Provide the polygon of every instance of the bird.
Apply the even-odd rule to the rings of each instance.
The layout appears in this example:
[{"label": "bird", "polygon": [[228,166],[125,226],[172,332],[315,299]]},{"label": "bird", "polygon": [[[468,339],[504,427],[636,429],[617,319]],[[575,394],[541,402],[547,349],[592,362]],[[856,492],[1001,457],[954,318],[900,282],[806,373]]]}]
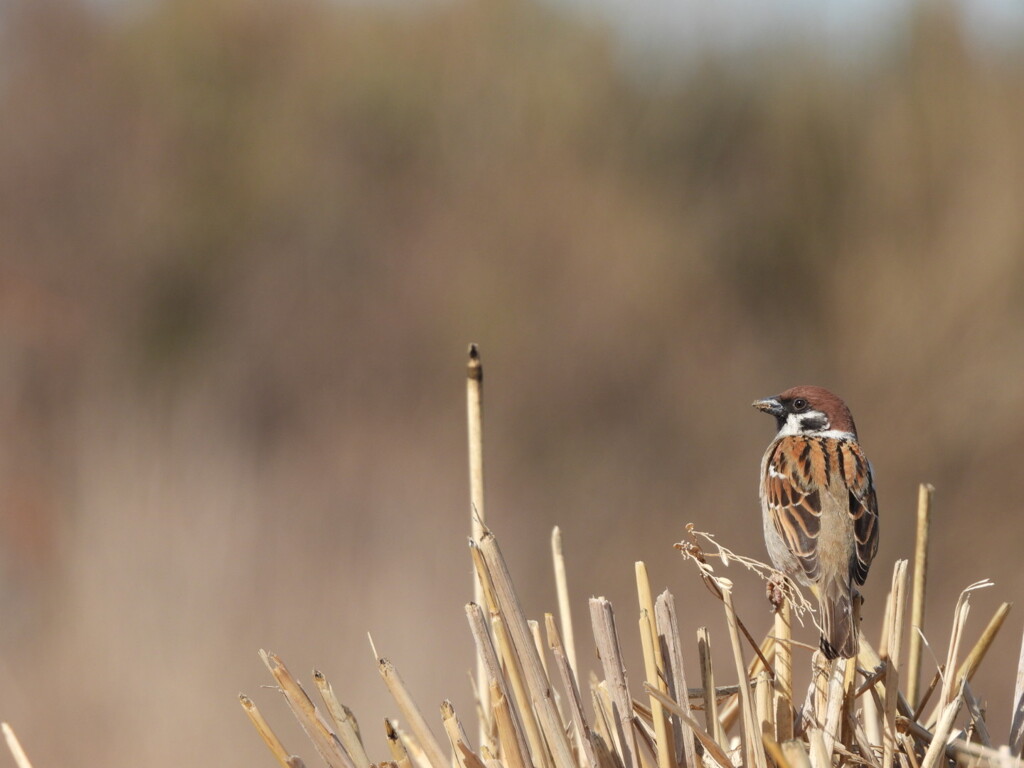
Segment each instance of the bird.
[{"label": "bird", "polygon": [[810,587],[818,601],[821,652],[828,659],[856,657],[859,643],[852,605],[866,579],[879,544],[879,515],[872,468],[861,447],[852,414],[842,399],[823,387],[802,385],[752,403],[753,407],[776,418],[777,434],[765,452],[761,463],[760,492],[766,548],[776,568],[801,584]]}]

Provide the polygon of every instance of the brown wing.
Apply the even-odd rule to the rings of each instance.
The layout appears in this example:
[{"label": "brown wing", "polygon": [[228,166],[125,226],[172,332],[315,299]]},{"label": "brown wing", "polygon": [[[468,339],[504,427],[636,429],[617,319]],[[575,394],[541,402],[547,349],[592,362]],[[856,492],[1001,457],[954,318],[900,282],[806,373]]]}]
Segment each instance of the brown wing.
[{"label": "brown wing", "polygon": [[821,503],[820,488],[814,481],[813,465],[817,463],[811,453],[818,447],[808,438],[794,436],[780,439],[769,459],[765,481],[765,497],[772,522],[792,554],[796,557],[808,579],[813,582],[818,579],[820,573],[817,546],[820,529]]},{"label": "brown wing", "polygon": [[850,567],[851,578],[859,585],[864,584],[872,561],[877,551],[879,534],[879,520],[877,502],[870,465],[857,443],[852,441],[843,441],[839,448],[841,459],[838,463],[844,485],[848,488],[849,506],[849,513],[854,523],[854,533],[856,541],[855,557],[851,558]]}]

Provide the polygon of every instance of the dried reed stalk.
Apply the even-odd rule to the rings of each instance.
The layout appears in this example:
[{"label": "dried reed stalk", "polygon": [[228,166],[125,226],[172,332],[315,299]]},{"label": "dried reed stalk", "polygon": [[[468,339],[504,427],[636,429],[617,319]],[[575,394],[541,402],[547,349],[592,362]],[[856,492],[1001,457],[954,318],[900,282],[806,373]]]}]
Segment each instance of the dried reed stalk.
[{"label": "dried reed stalk", "polygon": [[251,699],[244,694],[240,694],[239,699],[242,706],[247,715],[268,748],[281,765],[287,768],[290,755]]},{"label": "dried reed stalk", "polygon": [[[663,647],[663,656],[669,666],[668,689],[671,696],[683,706],[688,707],[690,692],[687,684],[673,596],[666,589],[657,599],[655,607],[656,624],[659,640]],[[696,768],[698,764],[693,733],[689,727],[684,727],[677,715],[672,718],[674,741],[676,748],[676,763],[683,768]]]},{"label": "dried reed stalk", "polygon": [[561,630],[561,636],[567,658],[574,677],[578,668],[571,610],[571,602],[569,598],[565,561],[563,552],[561,531],[559,527],[555,526],[552,533],[551,543]]},{"label": "dried reed stalk", "polygon": [[351,758],[357,768],[370,768],[370,761],[366,753],[359,734],[358,725],[352,713],[338,701],[329,682],[320,671],[314,669],[314,682],[334,723],[335,731],[345,751]]},{"label": "dried reed stalk", "polygon": [[629,693],[625,667],[622,657],[611,604],[605,598],[590,598],[591,617],[595,641],[609,688],[612,716],[610,722],[618,749],[619,754],[626,768],[638,768],[639,758],[637,752],[637,745],[632,725],[632,701]]},{"label": "dried reed stalk", "polygon": [[0,726],[2,729],[8,748],[18,767],[19,768],[33,768],[13,729],[7,722],[3,722]]},{"label": "dried reed stalk", "polygon": [[793,724],[792,654],[791,639],[792,618],[790,599],[785,596],[776,610],[774,620],[774,636],[776,641],[774,694],[775,722],[776,727],[775,740],[780,743],[793,738]]},{"label": "dried reed stalk", "polygon": [[732,597],[732,581],[719,577],[718,585],[722,592],[730,638],[740,686],[739,694],[745,743],[745,765],[760,768],[768,768],[762,742],[760,729],[757,723],[746,667],[743,657],[739,628]]},{"label": "dried reed stalk", "polygon": [[915,705],[918,701],[922,648],[926,589],[928,544],[932,500],[935,488],[929,484],[921,484],[919,488],[917,514],[917,528],[914,561],[911,622],[907,668],[907,700]]},{"label": "dried reed stalk", "polygon": [[1024,636],[1022,636],[1013,696],[1010,732],[1008,739],[1009,752],[1015,758],[1020,757],[1024,744]]},{"label": "dried reed stalk", "polygon": [[[640,610],[639,628],[647,681],[663,693],[667,694],[668,688],[665,659],[658,638],[653,597],[651,591],[646,565],[642,562],[635,562],[635,572]],[[651,697],[651,710],[656,739],[655,752],[659,768],[674,768],[675,758],[675,748],[669,723],[660,701],[656,697]]]},{"label": "dried reed stalk", "polygon": [[[467,421],[471,514],[471,528],[473,540],[479,541],[482,536],[485,523],[484,490],[483,439],[483,418],[482,409],[483,387],[483,368],[477,343],[469,344],[467,371]],[[480,707],[479,734],[481,744],[490,743],[493,729],[489,721],[489,686],[484,675],[484,660],[478,655],[476,661],[476,697]],[[478,604],[483,604],[483,587],[478,579],[474,579],[474,601]]]},{"label": "dried reed stalk", "polygon": [[[612,604],[600,597],[590,600],[591,622],[602,674],[591,674],[585,691],[552,614],[544,614],[544,641],[538,623],[526,619],[495,536],[485,528],[480,539],[469,544],[483,602],[465,606],[481,670],[474,689],[486,683],[487,697],[478,700],[488,735],[474,751],[450,702],[439,707],[448,747],[443,750],[391,662],[379,658],[380,671],[395,700],[408,733],[386,720],[391,763],[371,763],[354,718],[319,671],[312,676],[324,705],[319,709],[274,654],[261,654],[289,706],[329,768],[573,768],[848,768],[857,764],[880,768],[946,768],[948,762],[988,768],[1024,768],[1019,758],[1024,741],[1024,647],[1019,665],[1010,745],[996,748],[970,683],[1007,616],[1008,604],[1001,605],[969,652],[962,654],[971,593],[990,584],[982,581],[965,589],[956,605],[944,669],[933,674],[931,685],[910,704],[899,685],[910,678],[899,657],[905,631],[916,630],[907,620],[908,562],[897,561],[887,597],[880,655],[862,633],[858,660],[828,662],[815,650],[811,662],[815,670],[799,724],[793,721],[792,671],[807,658],[793,637],[785,600],[751,660],[745,660],[742,627],[734,606],[736,586],[705,563],[701,578],[722,600],[736,682],[716,687],[711,637],[706,628],[699,629],[700,688],[687,688],[679,626],[672,596],[667,590],[654,601],[645,565],[635,566],[645,678],[643,702],[633,700]],[[242,707],[280,765],[296,768],[302,760],[289,755],[249,698],[241,695]],[[557,582],[567,583],[559,537],[552,537]],[[733,561],[752,571],[760,566],[729,554],[721,558],[725,568]],[[689,707],[692,698],[705,710],[703,727]],[[567,588],[560,602],[562,626],[567,626]],[[934,714],[922,720],[922,712],[934,694]],[[593,716],[583,708],[589,690]]]}]

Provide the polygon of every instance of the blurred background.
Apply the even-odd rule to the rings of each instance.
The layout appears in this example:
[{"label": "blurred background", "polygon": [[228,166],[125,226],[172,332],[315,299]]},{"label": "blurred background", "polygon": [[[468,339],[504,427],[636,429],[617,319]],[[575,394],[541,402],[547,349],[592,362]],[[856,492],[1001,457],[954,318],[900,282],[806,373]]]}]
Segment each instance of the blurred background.
[{"label": "blurred background", "polygon": [[[755,11],[738,2],[552,3],[530,0],[347,3],[328,0],[6,0],[0,15],[0,718],[12,722],[36,765],[273,764],[234,698],[251,693],[292,748],[315,760],[268,683],[256,649],[274,649],[305,682],[316,665],[359,717],[374,759],[386,756],[380,718],[392,713],[365,634],[392,660],[428,713],[446,696],[472,721],[472,646],[462,607],[471,597],[464,371],[467,342],[480,342],[484,360],[487,509],[532,617],[556,609],[549,554],[551,526],[563,527],[581,659],[593,667],[586,598],[604,594],[615,602],[636,691],[641,681],[632,563],[646,560],[656,589],[673,588],[687,637],[702,623],[724,638],[721,610],[672,547],[690,520],[737,550],[762,558],[757,467],[774,425],[748,404],[799,382],[830,386],[850,403],[878,479],[883,544],[867,586],[866,626],[875,638],[894,559],[911,556],[918,483],[937,486],[927,637],[943,658],[956,595],[968,583],[991,576],[998,586],[976,596],[966,639],[972,644],[1000,601],[1020,596],[1024,432],[1024,11],[1018,3],[773,3]],[[973,688],[992,713],[993,739],[1004,744],[1023,617],[1013,612]],[[739,609],[757,635],[771,622],[760,585],[744,581]]]}]

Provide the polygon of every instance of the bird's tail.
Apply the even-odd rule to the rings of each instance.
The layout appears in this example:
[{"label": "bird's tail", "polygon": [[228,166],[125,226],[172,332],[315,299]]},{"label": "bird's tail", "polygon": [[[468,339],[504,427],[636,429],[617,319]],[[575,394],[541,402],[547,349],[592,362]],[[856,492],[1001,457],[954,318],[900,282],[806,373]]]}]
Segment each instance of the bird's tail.
[{"label": "bird's tail", "polygon": [[831,660],[838,657],[852,658],[858,655],[858,629],[854,622],[850,588],[832,580],[825,588],[818,591],[819,603],[819,617],[822,633],[820,640],[820,646],[825,657]]}]

